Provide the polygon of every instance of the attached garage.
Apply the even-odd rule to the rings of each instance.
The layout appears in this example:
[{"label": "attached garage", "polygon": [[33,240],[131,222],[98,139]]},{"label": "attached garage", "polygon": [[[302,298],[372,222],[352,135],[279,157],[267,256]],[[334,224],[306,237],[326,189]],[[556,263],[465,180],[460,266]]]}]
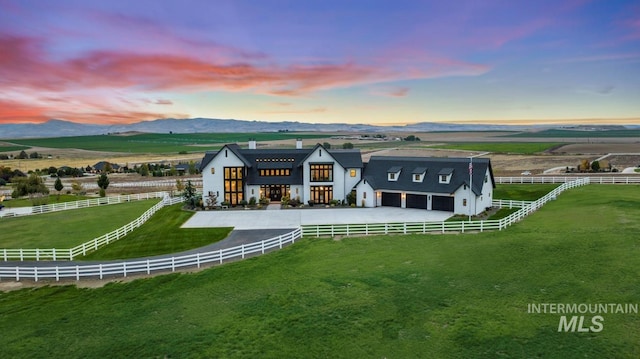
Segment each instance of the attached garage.
[{"label": "attached garage", "polygon": [[433,195],[432,198],[432,210],[436,210],[453,212],[454,210],[454,197],[444,196],[439,196]]},{"label": "attached garage", "polygon": [[402,203],[401,200],[401,194],[399,193],[394,193],[382,192],[382,206],[399,207],[401,207]]},{"label": "attached garage", "polygon": [[406,207],[409,208],[427,209],[427,195],[407,194],[406,197]]}]

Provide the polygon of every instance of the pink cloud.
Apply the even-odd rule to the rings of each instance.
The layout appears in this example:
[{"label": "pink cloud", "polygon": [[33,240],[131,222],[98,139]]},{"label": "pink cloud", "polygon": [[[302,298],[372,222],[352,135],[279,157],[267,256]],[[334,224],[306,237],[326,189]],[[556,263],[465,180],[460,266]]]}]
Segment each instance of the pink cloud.
[{"label": "pink cloud", "polygon": [[405,87],[377,87],[371,90],[371,94],[378,96],[393,97],[403,97],[407,96],[410,90],[409,88]]}]

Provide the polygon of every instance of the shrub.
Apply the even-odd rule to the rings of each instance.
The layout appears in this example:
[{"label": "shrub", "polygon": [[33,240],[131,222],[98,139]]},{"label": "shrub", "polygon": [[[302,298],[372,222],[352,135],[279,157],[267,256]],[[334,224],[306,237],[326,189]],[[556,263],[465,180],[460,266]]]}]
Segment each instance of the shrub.
[{"label": "shrub", "polygon": [[270,200],[269,199],[265,197],[261,197],[259,201],[260,204],[264,206],[268,205],[270,202]]},{"label": "shrub", "polygon": [[289,205],[292,207],[297,207],[301,204],[299,200],[300,199],[294,198],[289,201]]},{"label": "shrub", "polygon": [[246,207],[248,203],[247,201],[243,199],[244,200],[239,201],[239,205],[244,206],[242,207]]},{"label": "shrub", "polygon": [[340,200],[334,199],[333,199],[330,201],[330,205],[333,206],[341,205],[339,204],[341,203]]},{"label": "shrub", "polygon": [[250,196],[249,202],[249,206],[253,207],[256,206],[257,202],[256,198],[257,197],[253,196],[251,198]]},{"label": "shrub", "polygon": [[315,202],[314,200],[308,200],[308,205],[312,207],[313,205],[314,207]]}]

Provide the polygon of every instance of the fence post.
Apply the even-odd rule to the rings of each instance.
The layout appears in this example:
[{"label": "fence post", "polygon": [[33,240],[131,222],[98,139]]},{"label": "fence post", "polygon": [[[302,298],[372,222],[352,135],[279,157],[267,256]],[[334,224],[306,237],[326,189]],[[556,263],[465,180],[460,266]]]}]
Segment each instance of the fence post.
[{"label": "fence post", "polygon": [[73,260],[73,250],[71,249],[69,249],[69,260]]},{"label": "fence post", "polygon": [[[219,253],[219,263],[222,264],[223,262],[223,251],[222,249],[218,251]],[[281,246],[280,247],[281,249]]]},{"label": "fence post", "polygon": [[6,248],[2,251],[4,251],[4,261],[7,261],[7,250]]},{"label": "fence post", "polygon": [[126,267],[126,262],[123,262],[123,276],[125,277],[127,276]]},{"label": "fence post", "polygon": [[20,248],[20,260],[23,261],[24,261],[23,250],[24,249]]},{"label": "fence post", "polygon": [[172,272],[175,272],[175,257],[172,256],[171,259]]},{"label": "fence post", "polygon": [[241,256],[243,260],[245,257],[245,246],[243,243],[241,246]]},{"label": "fence post", "polygon": [[99,278],[102,279],[103,279],[103,266],[100,262],[99,267]]},{"label": "fence post", "polygon": [[149,276],[150,272],[150,261],[148,258],[146,262],[147,269],[147,273]]},{"label": "fence post", "polygon": [[57,265],[55,268],[56,281],[59,281],[59,268]]},{"label": "fence post", "polygon": [[16,281],[20,281],[20,277],[19,268],[20,267],[16,266]]},{"label": "fence post", "polygon": [[197,268],[200,268],[200,252],[196,253],[197,264]]},{"label": "fence post", "polygon": [[264,241],[265,240],[261,241],[261,253],[264,254],[265,252],[264,245]]},{"label": "fence post", "polygon": [[79,271],[79,265],[76,265],[76,279],[78,282],[80,278]]},{"label": "fence post", "polygon": [[37,282],[38,280],[37,266],[36,268],[34,265],[34,281]]},{"label": "fence post", "polygon": [[443,220],[441,223],[442,231],[442,233],[445,233],[445,223]]}]

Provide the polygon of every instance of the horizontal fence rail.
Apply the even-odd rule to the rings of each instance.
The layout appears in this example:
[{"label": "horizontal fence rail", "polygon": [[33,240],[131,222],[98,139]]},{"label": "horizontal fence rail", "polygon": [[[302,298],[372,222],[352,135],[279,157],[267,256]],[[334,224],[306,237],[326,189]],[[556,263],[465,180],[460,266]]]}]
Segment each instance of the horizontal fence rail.
[{"label": "horizontal fence rail", "polygon": [[302,230],[298,228],[288,233],[257,242],[214,251],[164,258],[126,261],[104,264],[58,266],[22,266],[0,267],[0,280],[7,279],[18,281],[25,279],[32,279],[36,281],[47,279],[54,279],[58,281],[65,279],[79,280],[84,279],[99,279],[128,276],[138,274],[148,275],[159,272],[173,272],[179,269],[198,268],[208,264],[221,264],[228,261],[243,259],[250,256],[262,254],[276,249],[280,249],[287,245],[292,244],[298,239],[302,237]]},{"label": "horizontal fence rail", "polygon": [[150,199],[165,198],[169,194],[166,192],[153,192],[147,193],[114,196],[102,197],[76,201],[27,207],[21,207],[13,209],[3,209],[0,213],[0,218],[39,214],[57,211],[76,209],[98,206],[124,203],[136,200],[145,200]]},{"label": "horizontal fence rail", "polygon": [[555,199],[559,194],[568,189],[589,184],[590,178],[573,179],[569,182],[564,183],[534,202],[523,201],[496,200],[492,202],[500,207],[521,208],[508,216],[499,220],[435,222],[391,223],[361,224],[319,225],[302,225],[303,235],[315,237],[343,235],[396,234],[462,232],[470,231],[501,230],[519,221],[548,202]]},{"label": "horizontal fence rail", "polygon": [[[568,176],[562,177],[540,176],[527,176],[523,177],[495,177],[496,184],[541,184],[548,183],[548,184],[569,182],[577,180],[577,177]],[[640,175],[638,176],[598,176],[580,177],[583,178],[589,178],[591,184],[640,184]]]},{"label": "horizontal fence rail", "polygon": [[58,249],[54,248],[48,249],[0,249],[0,260],[6,261],[15,260],[23,261],[28,260],[34,260],[38,261],[49,260],[72,260],[82,255],[83,256],[108,244],[118,240],[142,225],[161,208],[168,205],[172,205],[183,201],[182,197],[169,198],[168,196],[146,211],[139,217],[133,221],[115,230],[94,239],[72,248],[66,249]]},{"label": "horizontal fence rail", "polygon": [[[176,180],[149,180],[151,181],[127,182],[119,182],[111,183],[109,187],[116,188],[154,187],[161,188],[167,188],[176,186]],[[193,186],[197,188],[202,188],[203,181],[200,177],[200,179],[184,178],[185,179],[180,179],[185,186],[189,180]],[[97,183],[84,183],[83,186],[86,189],[93,189],[98,188]]]}]

